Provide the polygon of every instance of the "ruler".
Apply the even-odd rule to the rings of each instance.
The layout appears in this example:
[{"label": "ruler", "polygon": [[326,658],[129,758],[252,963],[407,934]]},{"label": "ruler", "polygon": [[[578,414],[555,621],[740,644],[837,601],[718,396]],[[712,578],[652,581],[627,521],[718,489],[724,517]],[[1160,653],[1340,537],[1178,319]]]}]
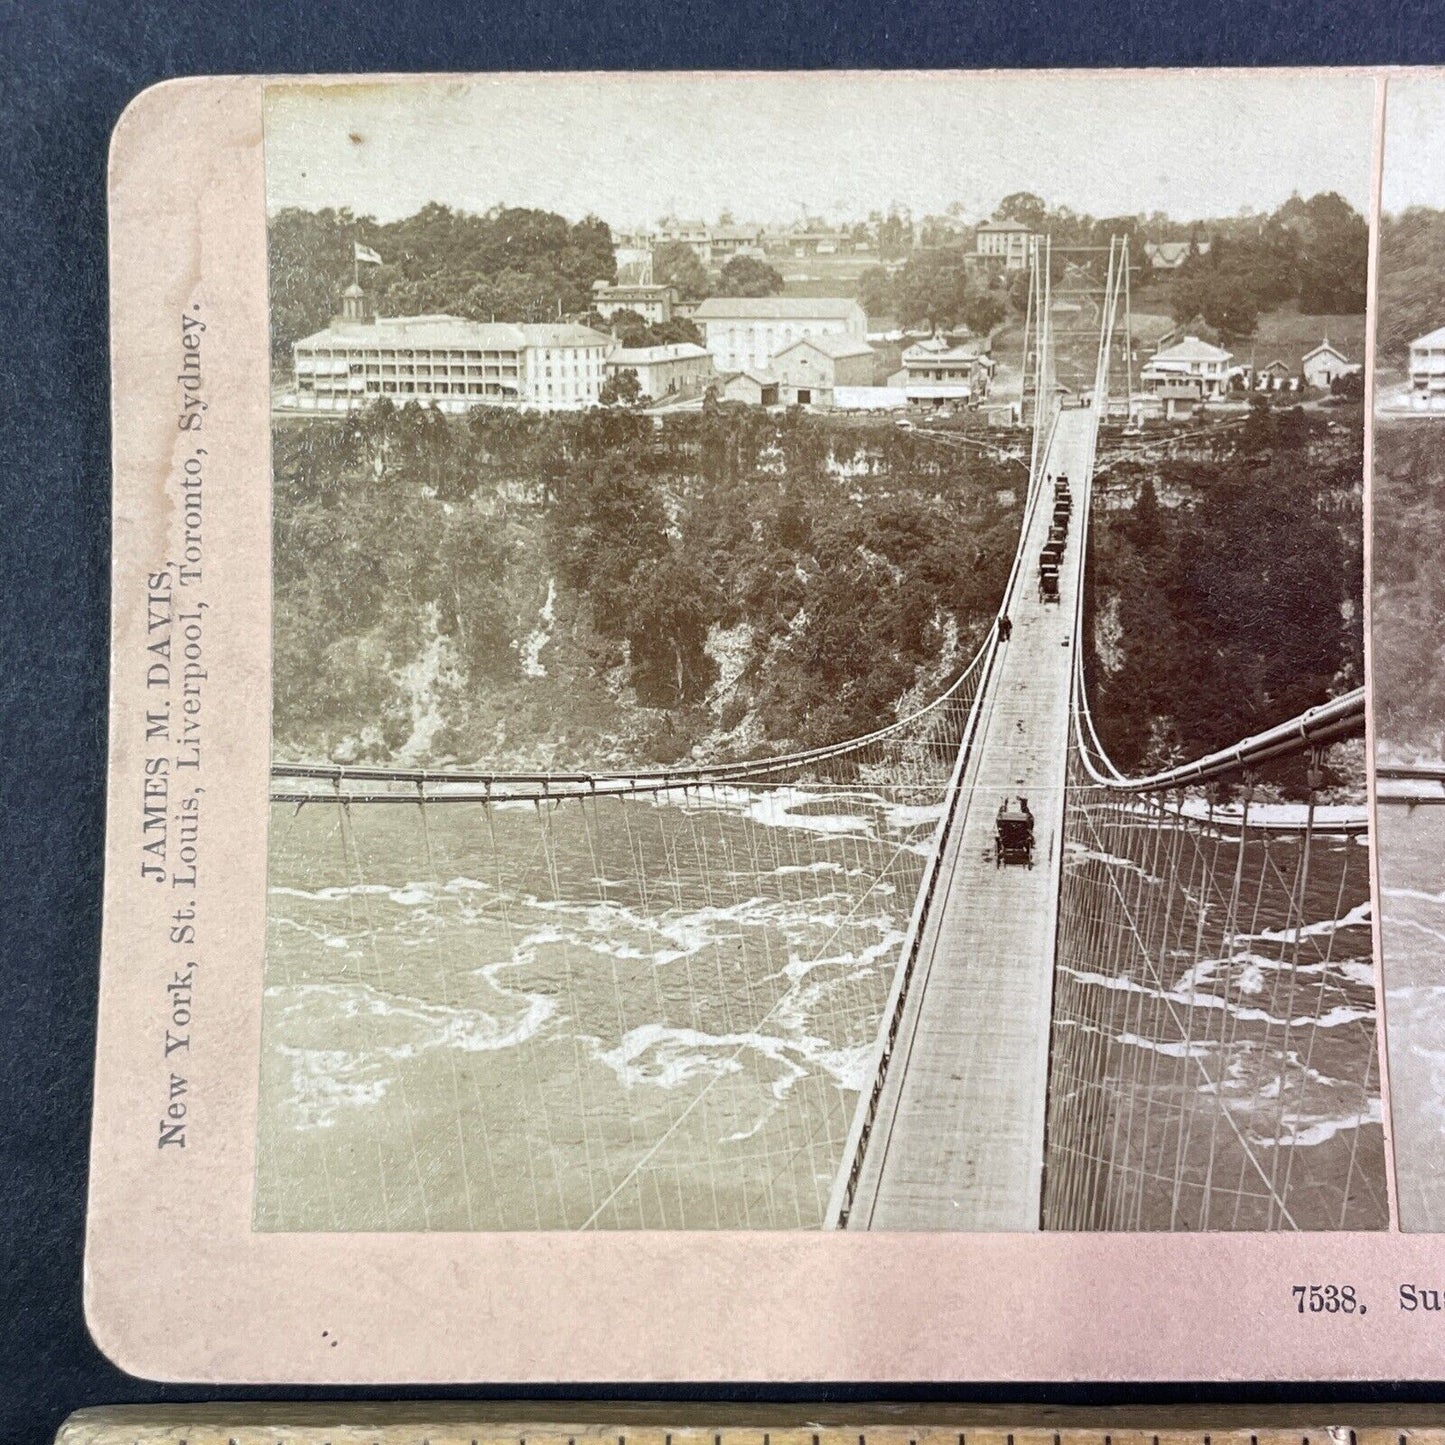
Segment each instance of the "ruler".
[{"label": "ruler", "polygon": [[604,1415],[593,1402],[590,1424],[549,1419],[521,1420],[514,1404],[507,1419],[477,1404],[269,1404],[93,1408],[75,1413],[58,1432],[56,1445],[1445,1445],[1445,1409],[1433,1406],[1169,1407],[1087,1410],[1046,1407],[830,1407],[809,1413],[807,1406],[767,1408],[680,1406],[671,1411],[657,1406],[623,1407]]}]

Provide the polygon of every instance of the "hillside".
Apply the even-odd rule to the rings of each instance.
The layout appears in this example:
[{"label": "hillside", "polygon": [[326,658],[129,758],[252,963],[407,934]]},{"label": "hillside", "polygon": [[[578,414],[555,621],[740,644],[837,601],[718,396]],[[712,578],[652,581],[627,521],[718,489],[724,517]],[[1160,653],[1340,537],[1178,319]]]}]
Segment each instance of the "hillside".
[{"label": "hillside", "polygon": [[[1024,477],[1020,469],[880,423],[722,407],[654,422],[625,412],[543,416],[478,411],[465,421],[380,406],[353,423],[276,423],[274,740],[277,757],[515,768],[621,767],[743,755],[834,741],[871,730],[941,690],[968,659],[992,620],[1013,553]],[[1323,413],[1257,408],[1244,428],[1224,428],[1170,461],[1142,461],[1106,434],[1090,574],[1091,696],[1108,751],[1127,772],[1164,766],[1256,732],[1360,682],[1360,407]],[[1381,654],[1382,677],[1418,666],[1432,592],[1407,638]]]},{"label": "hillside", "polygon": [[1445,469],[1436,422],[1406,420],[1378,425],[1375,435],[1373,518],[1373,700],[1379,746],[1389,756],[1437,758],[1445,754],[1445,648],[1442,644],[1441,618],[1445,616],[1445,579],[1438,562],[1445,553]]},{"label": "hillside", "polygon": [[1256,406],[1246,425],[1197,444],[1189,458],[1166,461],[1111,460],[1108,442],[1101,447],[1102,485],[1112,496],[1093,528],[1091,698],[1103,741],[1124,772],[1142,773],[1205,754],[1278,723],[1362,682],[1362,408],[1357,405],[1324,413]]},{"label": "hillside", "polygon": [[1445,251],[1445,212],[1414,207],[1397,216],[1385,216],[1380,227],[1377,312],[1378,318],[1377,350],[1379,366],[1392,372],[1403,371],[1408,361],[1408,342],[1445,324],[1445,272],[1439,262]]},{"label": "hillside", "polygon": [[823,743],[868,731],[943,689],[989,627],[1012,558],[1024,479],[1019,467],[956,451],[890,427],[724,407],[665,420],[608,412],[548,416],[476,411],[465,421],[378,406],[354,423],[276,423],[274,741],[278,757],[543,767],[627,766]]}]

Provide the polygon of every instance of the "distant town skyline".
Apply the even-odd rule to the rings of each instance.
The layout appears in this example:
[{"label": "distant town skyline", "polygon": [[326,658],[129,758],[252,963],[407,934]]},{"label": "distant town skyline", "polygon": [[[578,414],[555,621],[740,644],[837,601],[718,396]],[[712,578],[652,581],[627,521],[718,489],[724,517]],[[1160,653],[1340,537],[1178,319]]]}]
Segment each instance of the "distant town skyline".
[{"label": "distant town skyline", "polygon": [[896,206],[920,218],[959,205],[968,219],[983,219],[1012,191],[1033,191],[1049,204],[1099,216],[1164,212],[1183,220],[1275,209],[1291,195],[1336,191],[1363,213],[1369,209],[1375,87],[1368,74],[1267,71],[1112,73],[1073,72],[534,75],[418,79],[325,85],[281,81],[268,90],[266,109],[267,209],[344,207],[386,222],[412,214],[430,201],[481,213],[498,204],[542,208],[576,219],[594,213],[619,230],[648,226],[667,214],[713,222],[724,211],[743,221],[777,225],[808,216],[855,221]]}]

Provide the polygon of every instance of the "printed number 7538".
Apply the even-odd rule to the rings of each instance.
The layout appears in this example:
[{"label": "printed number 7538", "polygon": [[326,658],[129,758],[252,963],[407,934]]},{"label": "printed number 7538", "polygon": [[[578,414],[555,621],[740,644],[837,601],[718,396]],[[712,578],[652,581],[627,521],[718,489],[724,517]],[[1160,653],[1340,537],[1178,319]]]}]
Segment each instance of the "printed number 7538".
[{"label": "printed number 7538", "polygon": [[1300,1284],[1292,1287],[1298,1313],[1341,1313],[1365,1315],[1366,1305],[1358,1299],[1354,1285],[1314,1284],[1306,1285]]}]

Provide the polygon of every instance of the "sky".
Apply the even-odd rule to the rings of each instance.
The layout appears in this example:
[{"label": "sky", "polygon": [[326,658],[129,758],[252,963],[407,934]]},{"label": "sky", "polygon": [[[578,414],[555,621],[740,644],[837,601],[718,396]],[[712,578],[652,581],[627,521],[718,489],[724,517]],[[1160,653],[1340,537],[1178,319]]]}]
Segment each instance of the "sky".
[{"label": "sky", "polygon": [[921,217],[960,202],[968,220],[982,219],[1007,193],[1024,189],[1097,217],[1162,210],[1180,219],[1272,210],[1292,194],[1336,190],[1363,212],[1369,205],[1375,82],[1362,74],[1264,71],[1156,72],[1068,72],[518,75],[332,83],[280,81],[268,90],[266,116],[267,207],[342,207],[386,221],[410,214],[430,200],[477,212],[499,203],[554,210],[574,220],[592,212],[616,227],[651,224],[666,214],[714,222],[725,209],[741,221],[787,222],[802,215],[860,219],[895,203]]},{"label": "sky", "polygon": [[1391,75],[1387,85],[1381,195],[1381,207],[1386,214],[1395,213],[1414,205],[1445,209],[1445,79],[1438,72]]}]

